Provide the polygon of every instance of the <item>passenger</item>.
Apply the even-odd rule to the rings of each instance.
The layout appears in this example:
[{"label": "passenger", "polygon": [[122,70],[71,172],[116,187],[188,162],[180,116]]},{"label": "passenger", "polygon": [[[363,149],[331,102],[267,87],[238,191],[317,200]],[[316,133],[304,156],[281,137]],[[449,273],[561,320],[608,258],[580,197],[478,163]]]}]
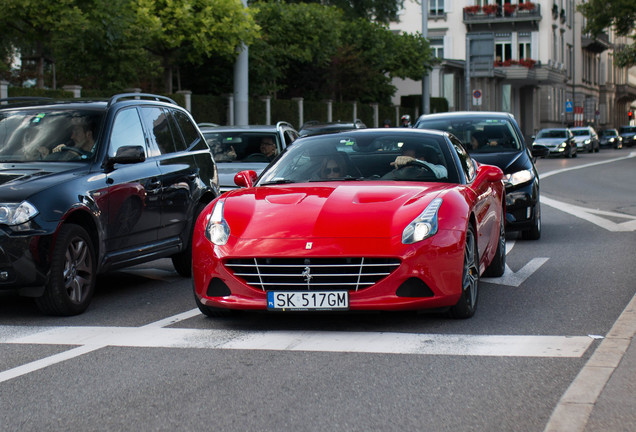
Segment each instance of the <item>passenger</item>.
[{"label": "passenger", "polygon": [[474,132],[471,136],[471,146],[472,150],[478,150],[476,149],[482,148],[488,145],[488,138],[485,133],[477,131],[478,132]]},{"label": "passenger", "polygon": [[216,162],[230,162],[236,160],[237,156],[236,152],[233,146],[229,144],[223,144],[216,139],[212,137],[208,142],[213,153],[214,158]]},{"label": "passenger", "polygon": [[339,155],[333,155],[324,159],[321,166],[320,175],[321,179],[325,179],[344,178],[346,170],[346,165],[344,159]]}]

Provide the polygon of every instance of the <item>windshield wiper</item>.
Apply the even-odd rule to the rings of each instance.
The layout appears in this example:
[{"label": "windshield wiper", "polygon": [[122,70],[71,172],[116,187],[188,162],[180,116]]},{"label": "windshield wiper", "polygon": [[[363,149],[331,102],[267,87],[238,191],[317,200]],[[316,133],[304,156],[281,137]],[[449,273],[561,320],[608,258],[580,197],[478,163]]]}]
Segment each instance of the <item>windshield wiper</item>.
[{"label": "windshield wiper", "polygon": [[260,184],[260,186],[271,185],[280,184],[284,184],[295,183],[295,181],[288,179],[284,179],[278,178],[280,179],[275,179],[271,181],[265,182]]}]

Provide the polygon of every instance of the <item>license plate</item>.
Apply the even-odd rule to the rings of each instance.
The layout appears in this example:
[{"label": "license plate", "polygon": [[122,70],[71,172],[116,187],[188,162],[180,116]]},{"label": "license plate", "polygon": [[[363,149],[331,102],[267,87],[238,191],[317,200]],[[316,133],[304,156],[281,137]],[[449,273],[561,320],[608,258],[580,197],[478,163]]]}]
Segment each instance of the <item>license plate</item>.
[{"label": "license plate", "polygon": [[306,311],[315,310],[347,310],[349,307],[349,299],[347,291],[268,291],[267,294],[267,309],[272,310]]}]

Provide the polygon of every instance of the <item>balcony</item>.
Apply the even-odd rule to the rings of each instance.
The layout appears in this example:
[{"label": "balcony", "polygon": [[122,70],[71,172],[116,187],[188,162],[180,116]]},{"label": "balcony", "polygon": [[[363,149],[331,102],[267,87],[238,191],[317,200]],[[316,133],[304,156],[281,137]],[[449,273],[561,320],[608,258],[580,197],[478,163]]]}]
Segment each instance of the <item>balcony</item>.
[{"label": "balcony", "polygon": [[550,84],[564,83],[566,80],[566,71],[564,65],[560,64],[554,64],[550,61],[546,64],[541,64],[541,62],[530,59],[523,59],[521,60],[510,60],[504,62],[494,61],[495,71],[505,75],[505,82],[523,86],[527,85]]},{"label": "balcony", "polygon": [[505,4],[503,8],[497,5],[473,6],[464,7],[463,12],[463,21],[470,30],[476,27],[489,27],[506,25],[511,27],[528,26],[538,28],[538,23],[542,20],[541,11],[541,5],[530,2],[527,2],[519,5],[513,4]]},{"label": "balcony", "polygon": [[611,48],[612,44],[609,42],[609,38],[607,34],[603,32],[598,35],[595,38],[588,34],[582,36],[581,41],[581,47],[586,50],[597,54],[607,50]]}]

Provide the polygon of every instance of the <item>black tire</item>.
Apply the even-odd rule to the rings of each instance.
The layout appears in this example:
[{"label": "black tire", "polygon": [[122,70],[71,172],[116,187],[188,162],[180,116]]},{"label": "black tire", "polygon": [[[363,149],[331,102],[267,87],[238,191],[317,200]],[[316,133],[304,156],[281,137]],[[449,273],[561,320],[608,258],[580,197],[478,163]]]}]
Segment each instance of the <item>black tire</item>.
[{"label": "black tire", "polygon": [[487,277],[500,277],[504,274],[505,270],[506,262],[506,248],[505,225],[504,226],[505,213],[503,213],[501,218],[498,242],[497,249],[494,257],[492,261],[486,269],[483,275]]},{"label": "black tire", "polygon": [[473,316],[477,307],[479,290],[479,255],[475,233],[472,225],[469,225],[466,234],[466,238],[464,252],[464,259],[462,277],[461,295],[457,303],[451,307],[449,312],[451,317],[459,319],[465,319]]},{"label": "black tire", "polygon": [[52,253],[50,273],[43,295],[35,299],[37,307],[45,314],[63,316],[68,316],[80,314],[86,310],[92,298],[95,289],[97,270],[96,260],[93,243],[89,235],[84,228],[73,224],[62,225],[58,233]]},{"label": "black tire", "polygon": [[527,240],[539,240],[541,236],[541,212],[540,203],[541,202],[537,201],[534,212],[533,226],[529,229],[522,231],[522,239]]},{"label": "black tire", "polygon": [[217,318],[227,317],[235,315],[239,312],[231,309],[217,308],[211,307],[204,305],[200,302],[198,298],[195,293],[195,301],[198,308],[201,312],[208,317]]},{"label": "black tire", "polygon": [[192,275],[192,241],[194,229],[198,217],[206,206],[206,203],[199,203],[195,208],[194,217],[190,229],[189,236],[187,240],[188,242],[184,250],[170,257],[171,258],[173,266],[179,275],[186,278],[190,278]]}]

